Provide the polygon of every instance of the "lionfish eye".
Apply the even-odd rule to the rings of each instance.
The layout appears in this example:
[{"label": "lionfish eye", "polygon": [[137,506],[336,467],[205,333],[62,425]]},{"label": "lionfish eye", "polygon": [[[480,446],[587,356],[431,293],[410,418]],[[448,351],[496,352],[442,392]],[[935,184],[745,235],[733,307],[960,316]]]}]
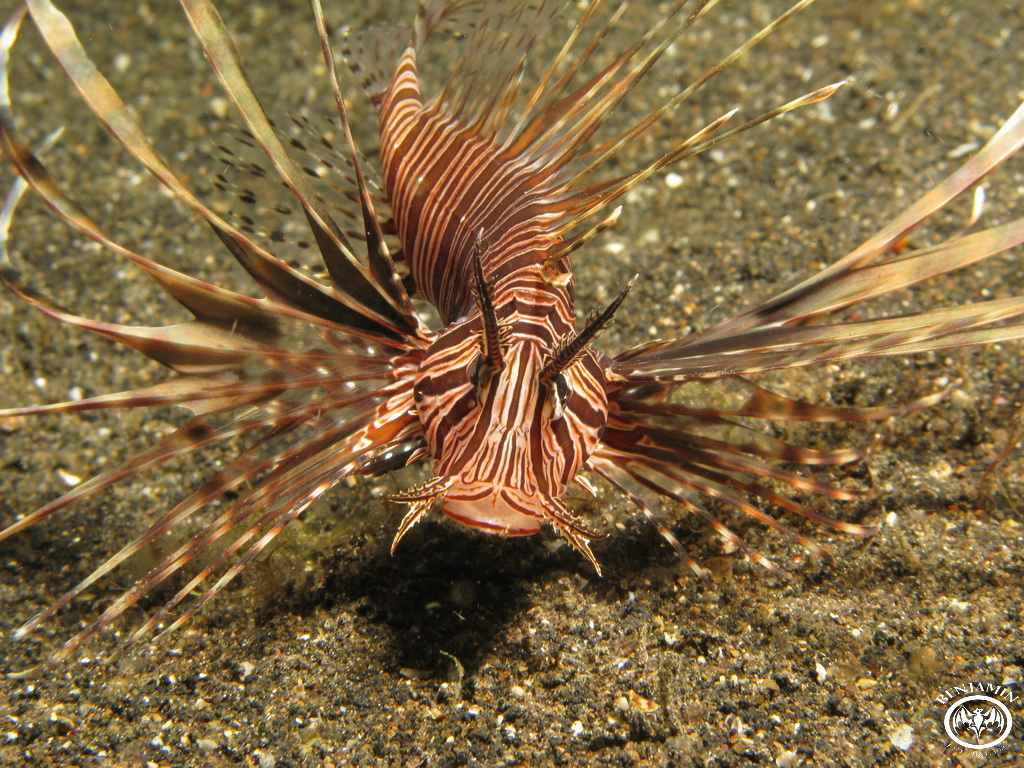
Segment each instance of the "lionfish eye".
[{"label": "lionfish eye", "polygon": [[482,388],[481,384],[484,379],[483,375],[485,364],[483,359],[479,359],[469,364],[469,380],[473,388],[477,401],[482,400]]},{"label": "lionfish eye", "polygon": [[485,391],[498,371],[486,356],[481,355],[475,361],[470,363],[469,379],[474,389],[478,401],[483,402],[486,393]]},{"label": "lionfish eye", "polygon": [[557,420],[563,416],[565,409],[566,403],[571,392],[571,388],[567,378],[564,374],[560,373],[554,377],[552,384],[551,393],[554,406],[554,411],[553,418]]}]

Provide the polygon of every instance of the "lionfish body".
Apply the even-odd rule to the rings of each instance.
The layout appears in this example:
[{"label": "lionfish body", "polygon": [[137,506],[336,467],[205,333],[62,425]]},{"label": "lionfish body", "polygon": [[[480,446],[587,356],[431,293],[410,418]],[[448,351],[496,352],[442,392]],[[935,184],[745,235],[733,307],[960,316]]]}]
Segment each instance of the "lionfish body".
[{"label": "lionfish body", "polygon": [[[789,495],[788,489],[853,500],[863,494],[820,483],[782,465],[841,465],[864,455],[857,449],[820,451],[791,444],[751,427],[753,420],[828,422],[889,418],[938,401],[944,392],[901,407],[843,408],[801,402],[764,389],[751,380],[758,373],[828,362],[984,343],[1024,337],[1024,298],[1014,298],[885,318],[828,323],[830,316],[862,301],[966,266],[1024,242],[1024,219],[978,232],[964,231],[935,246],[904,251],[905,235],[993,170],[1024,143],[1024,106],[965,165],[894,218],[858,249],[788,291],[687,338],[650,342],[611,357],[593,346],[629,291],[577,327],[570,255],[617,219],[616,200],[653,174],[776,116],[829,97],[839,86],[824,87],[728,130],[731,111],[677,144],[654,163],[620,177],[601,177],[609,159],[812,0],[798,3],[664,105],[616,136],[595,138],[607,118],[675,40],[705,17],[715,0],[679,1],[646,35],[587,77],[582,74],[623,11],[597,26],[598,0],[587,5],[569,39],[528,91],[520,91],[528,53],[565,4],[546,0],[423,0],[413,29],[370,31],[348,39],[349,61],[379,111],[381,162],[379,187],[355,147],[320,4],[311,2],[348,151],[334,180],[347,183],[356,233],[336,222],[337,208],[293,159],[258,101],[219,15],[208,0],[182,0],[182,6],[221,83],[247,124],[244,142],[260,148],[301,208],[330,280],[318,281],[274,255],[272,245],[204,203],[158,155],[114,90],[92,63],[66,17],[47,0],[27,0],[27,10],[75,87],[121,145],[213,231],[264,292],[259,299],[235,293],[170,269],[114,241],[52,178],[35,152],[17,130],[8,87],[8,62],[24,13],[15,14],[0,39],[0,137],[20,176],[0,217],[0,275],[14,294],[57,320],[96,332],[136,349],[175,372],[171,381],[135,391],[52,405],[0,411],[7,416],[175,403],[195,414],[180,430],[7,527],[6,537],[111,484],[204,447],[245,435],[258,436],[239,456],[18,632],[29,632],[148,544],[228,492],[240,493],[221,513],[117,599],[46,663],[57,662],[224,537],[232,539],[131,637],[146,635],[211,578],[217,577],[169,626],[171,630],[194,614],[317,498],[346,477],[377,475],[429,461],[431,478],[392,497],[409,505],[394,543],[437,504],[451,519],[501,535],[532,534],[549,524],[597,567],[590,543],[598,537],[562,500],[570,482],[591,490],[582,470],[595,472],[628,497],[680,553],[681,545],[647,499],[671,498],[757,562],[775,567],[706,510],[702,497],[735,508],[823,554],[821,547],[764,510],[768,505],[853,533],[870,530],[827,517]],[[9,257],[9,232],[15,208],[29,187],[69,226],[140,267],[193,315],[193,321],[170,327],[130,327],[83,318],[50,302],[23,280]],[[470,28],[461,58],[438,94],[421,94],[416,58],[429,38],[450,27]],[[680,392],[685,385],[740,390],[745,398],[739,406],[705,406]],[[418,297],[436,306],[442,327],[431,331],[413,305]]]},{"label": "lionfish body", "polygon": [[581,529],[558,499],[598,443],[607,415],[604,374],[596,353],[586,348],[572,365],[558,365],[559,345],[574,338],[573,288],[567,259],[560,257],[562,216],[552,212],[558,172],[499,146],[495,140],[465,127],[438,107],[421,103],[413,48],[404,54],[380,104],[383,174],[401,247],[418,291],[438,309],[445,327],[432,343],[421,362],[414,386],[415,401],[437,477],[413,503],[414,517],[442,498],[444,513],[461,522],[504,535],[536,533],[543,521],[551,521],[572,541],[590,555]]}]

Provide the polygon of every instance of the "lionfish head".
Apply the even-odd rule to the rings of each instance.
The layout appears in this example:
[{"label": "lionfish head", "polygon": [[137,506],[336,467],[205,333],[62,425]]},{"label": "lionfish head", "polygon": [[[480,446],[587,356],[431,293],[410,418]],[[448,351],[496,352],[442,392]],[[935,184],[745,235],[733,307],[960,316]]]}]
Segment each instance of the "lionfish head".
[{"label": "lionfish head", "polygon": [[434,479],[391,498],[412,504],[395,542],[438,500],[447,516],[471,527],[502,535],[529,535],[537,532],[548,522],[596,565],[587,543],[599,536],[585,529],[559,498],[597,447],[607,420],[608,408],[604,367],[590,343],[608,323],[633,283],[603,312],[590,318],[580,333],[559,317],[558,303],[544,307],[513,298],[496,308],[478,262],[474,292],[478,311],[450,324],[434,341],[421,362],[414,386],[414,398],[433,461]]},{"label": "lionfish head", "polygon": [[508,535],[535,533],[556,508],[556,500],[596,446],[607,417],[603,375],[595,354],[588,350],[574,364],[545,377],[544,373],[552,352],[529,332],[512,327],[503,354],[503,366],[497,367],[480,354],[479,336],[472,321],[456,325],[438,338],[421,365],[414,391],[419,415],[427,435],[437,477],[446,479],[444,490],[434,497],[443,499],[443,511],[452,518],[471,526]]}]

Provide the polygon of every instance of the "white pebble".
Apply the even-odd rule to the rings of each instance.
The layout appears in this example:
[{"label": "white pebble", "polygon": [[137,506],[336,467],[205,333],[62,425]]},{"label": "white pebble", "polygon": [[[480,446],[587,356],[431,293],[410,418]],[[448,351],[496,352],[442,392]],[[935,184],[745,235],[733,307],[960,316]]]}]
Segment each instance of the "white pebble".
[{"label": "white pebble", "polygon": [[904,724],[894,730],[890,735],[890,741],[893,746],[903,751],[907,751],[914,745],[914,730],[910,725]]},{"label": "white pebble", "polygon": [[216,96],[210,99],[209,103],[211,111],[217,119],[224,119],[229,115],[231,104],[227,98]]},{"label": "white pebble", "polygon": [[66,471],[58,468],[57,471],[58,476],[64,484],[70,487],[76,486],[82,482],[82,478]]}]

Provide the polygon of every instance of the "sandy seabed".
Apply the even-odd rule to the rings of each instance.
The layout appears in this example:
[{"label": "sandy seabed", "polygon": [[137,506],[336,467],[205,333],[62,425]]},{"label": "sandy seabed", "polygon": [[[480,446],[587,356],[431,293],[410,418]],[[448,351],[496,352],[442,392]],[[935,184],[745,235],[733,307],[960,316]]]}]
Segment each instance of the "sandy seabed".
[{"label": "sandy seabed", "polygon": [[[754,524],[734,521],[741,534],[796,575],[786,583],[731,553],[679,512],[676,531],[715,576],[702,584],[612,489],[579,505],[609,538],[595,545],[604,578],[551,535],[500,541],[434,518],[411,532],[393,558],[388,549],[402,510],[380,498],[390,480],[336,489],[188,628],[116,656],[117,632],[90,641],[71,661],[34,680],[0,680],[0,764],[15,766],[453,766],[462,765],[867,766],[1024,765],[1022,568],[1024,561],[1021,449],[1013,450],[979,493],[983,470],[1021,427],[1021,346],[1004,346],[801,371],[771,381],[786,392],[820,402],[863,405],[907,402],[959,379],[958,391],[938,407],[890,422],[794,431],[789,437],[819,446],[876,444],[866,461],[827,478],[877,494],[863,503],[814,502],[827,513],[882,527],[870,541],[814,530],[837,555],[834,565],[819,563]],[[851,80],[832,100],[742,137],[629,195],[621,223],[576,256],[580,308],[602,306],[635,271],[643,276],[601,347],[612,352],[654,337],[680,336],[767,297],[850,250],[903,205],[953,169],[959,155],[986,139],[1024,96],[1024,10],[1018,1],[821,0],[625,153],[620,167],[631,167],[737,103],[752,115],[829,81]],[[58,597],[232,454],[230,446],[118,487],[0,545],[0,672],[38,663],[158,559],[158,547],[102,583],[28,640],[13,642],[12,631]],[[34,138],[61,124],[68,129],[49,164],[83,204],[125,241],[173,266],[230,287],[244,284],[228,256],[116,147],[78,101],[35,34],[17,47],[16,106]],[[130,4],[130,9],[73,13],[84,41],[173,163],[200,189],[208,188],[227,105],[177,9]],[[62,491],[61,474],[86,477],[167,433],[182,415],[156,411],[5,421],[0,432],[0,521],[23,515]],[[161,377],[160,369],[103,341],[72,332],[0,296],[0,403],[11,406],[116,391]],[[68,307],[113,321],[172,322],[183,318],[145,278],[70,235],[37,204],[27,204],[14,234],[28,275]],[[331,109],[305,3],[222,4],[260,92],[283,114]],[[627,126],[788,3],[724,0],[698,32],[679,43],[615,120]],[[999,750],[949,752],[941,692],[971,681],[1005,684],[1017,695],[1014,730]],[[878,311],[904,312],[1024,292],[1020,249],[945,280],[877,302]],[[986,223],[1024,212],[1024,157],[991,178]],[[413,16],[380,3],[329,3],[336,23]],[[627,32],[644,30],[659,8],[638,3],[629,11]],[[138,624],[159,602],[131,610],[119,630]],[[967,214],[961,205],[934,230],[952,232]],[[357,100],[357,120],[365,133],[373,119]]]}]

